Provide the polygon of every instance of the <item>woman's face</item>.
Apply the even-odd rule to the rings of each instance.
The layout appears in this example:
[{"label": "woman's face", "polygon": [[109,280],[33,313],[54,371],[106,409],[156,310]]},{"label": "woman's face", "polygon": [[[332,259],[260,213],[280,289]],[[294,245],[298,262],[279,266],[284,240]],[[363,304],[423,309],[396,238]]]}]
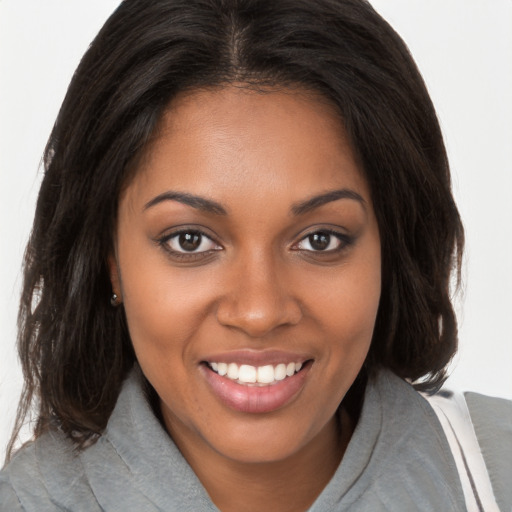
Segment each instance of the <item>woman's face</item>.
[{"label": "woman's face", "polygon": [[305,93],[276,91],[260,93],[234,87],[189,93],[174,101],[162,120],[158,133],[139,163],[138,171],[120,197],[115,254],[110,259],[113,288],[123,300],[131,338],[141,368],[159,396],[165,425],[184,454],[202,454],[244,462],[281,461],[319,442],[336,431],[335,411],[360,370],[369,348],[380,298],[381,262],[379,234],[368,187],[339,120],[325,103]]}]

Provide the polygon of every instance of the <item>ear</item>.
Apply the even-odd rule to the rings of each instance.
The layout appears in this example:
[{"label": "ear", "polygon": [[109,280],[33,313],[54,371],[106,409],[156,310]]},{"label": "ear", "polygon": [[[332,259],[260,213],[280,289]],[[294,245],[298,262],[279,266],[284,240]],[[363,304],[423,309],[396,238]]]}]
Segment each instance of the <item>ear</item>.
[{"label": "ear", "polygon": [[120,274],[116,256],[115,256],[114,252],[110,252],[107,258],[107,263],[109,274],[110,279],[112,287],[112,292],[117,296],[117,300],[119,303],[122,302],[121,284],[120,278]]}]

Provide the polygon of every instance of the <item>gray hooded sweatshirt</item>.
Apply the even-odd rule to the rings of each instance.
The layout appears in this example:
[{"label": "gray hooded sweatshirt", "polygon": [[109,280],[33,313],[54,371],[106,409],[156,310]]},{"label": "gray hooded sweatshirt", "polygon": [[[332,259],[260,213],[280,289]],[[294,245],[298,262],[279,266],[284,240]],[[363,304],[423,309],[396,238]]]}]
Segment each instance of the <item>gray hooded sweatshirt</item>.
[{"label": "gray hooded sweatshirt", "polygon": [[[146,399],[139,371],[134,370],[126,381],[104,433],[95,444],[77,454],[69,440],[57,431],[48,432],[18,452],[0,474],[0,511],[5,512],[48,512],[53,511],[94,512],[155,512],[159,511],[194,512],[218,511],[200,482],[156,417]],[[411,386],[390,372],[384,370],[368,383],[360,418],[340,465],[330,481],[310,508],[310,512],[348,511],[353,512],[407,512],[418,511],[441,512],[466,510],[460,479],[444,433],[432,408]],[[512,510],[512,402],[467,393],[466,397],[499,506],[504,512]]]}]

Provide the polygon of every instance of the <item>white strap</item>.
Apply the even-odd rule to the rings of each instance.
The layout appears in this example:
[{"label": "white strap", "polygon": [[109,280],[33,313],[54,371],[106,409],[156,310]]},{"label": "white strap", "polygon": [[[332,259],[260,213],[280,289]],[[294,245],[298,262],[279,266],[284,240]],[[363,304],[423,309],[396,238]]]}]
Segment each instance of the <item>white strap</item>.
[{"label": "white strap", "polygon": [[500,512],[497,505],[487,469],[484,461],[463,393],[444,392],[433,396],[423,395],[434,409],[442,426],[453,454],[460,477],[468,512]]}]

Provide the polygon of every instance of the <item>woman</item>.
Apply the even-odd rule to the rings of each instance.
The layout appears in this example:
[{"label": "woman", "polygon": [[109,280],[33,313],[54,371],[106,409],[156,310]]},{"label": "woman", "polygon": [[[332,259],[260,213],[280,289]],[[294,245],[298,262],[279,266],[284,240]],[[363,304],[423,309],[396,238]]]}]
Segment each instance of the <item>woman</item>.
[{"label": "woman", "polygon": [[[26,380],[18,426],[32,403],[37,405],[36,439],[13,457],[0,476],[0,496],[6,510],[415,510],[465,510],[465,495],[447,440],[432,408],[406,381],[422,381],[420,388],[433,392],[444,382],[446,366],[456,350],[456,323],[449,295],[450,274],[459,268],[464,234],[451,193],[447,159],[435,113],[422,81],[402,41],[367,3],[353,0],[125,1],[107,22],[82,61],[68,91],[45,154],[45,171],[27,255],[21,311],[20,349]],[[497,501],[506,505],[505,454],[487,460]],[[469,403],[475,422],[484,409],[502,414],[510,404],[473,398]],[[489,437],[504,437],[506,426],[488,420]]]}]

